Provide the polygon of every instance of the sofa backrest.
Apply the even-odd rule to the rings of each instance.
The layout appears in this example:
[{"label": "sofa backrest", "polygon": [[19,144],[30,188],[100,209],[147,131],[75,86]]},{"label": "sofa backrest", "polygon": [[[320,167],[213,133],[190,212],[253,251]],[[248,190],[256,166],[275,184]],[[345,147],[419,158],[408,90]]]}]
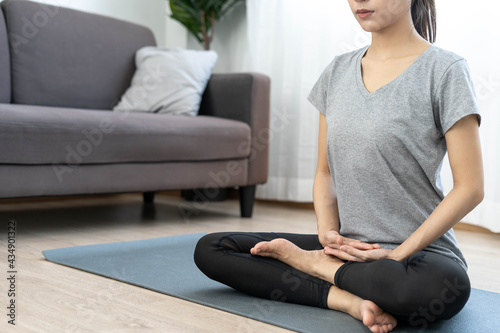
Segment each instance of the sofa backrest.
[{"label": "sofa backrest", "polygon": [[140,47],[155,45],[154,35],[148,28],[127,22],[107,17],[30,1],[6,0],[1,3],[6,19],[11,59],[12,81],[12,103],[92,109],[112,109],[130,84],[135,68],[134,54]]},{"label": "sofa backrest", "polygon": [[4,11],[0,10],[0,103],[10,103],[11,97],[11,87],[10,58],[8,44],[8,38],[5,23],[3,12]]}]

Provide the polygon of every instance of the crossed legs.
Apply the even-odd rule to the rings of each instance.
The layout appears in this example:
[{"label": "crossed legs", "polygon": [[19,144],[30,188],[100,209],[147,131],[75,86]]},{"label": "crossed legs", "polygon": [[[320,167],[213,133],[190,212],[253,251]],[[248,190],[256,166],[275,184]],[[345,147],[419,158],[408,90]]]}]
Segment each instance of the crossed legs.
[{"label": "crossed legs", "polygon": [[438,320],[450,318],[461,310],[467,301],[470,291],[470,285],[467,275],[461,266],[450,258],[433,253],[422,251],[401,262],[386,259],[368,263],[344,262],[336,258],[324,254],[316,235],[307,235],[267,233],[218,233],[204,236],[198,243],[195,252],[195,263],[208,277],[248,294],[263,298],[326,308],[342,311],[360,320],[373,332],[389,332],[396,324],[396,319],[424,329],[428,323]]},{"label": "crossed legs", "polygon": [[329,309],[341,311],[349,314],[353,317],[361,321],[374,333],[383,332],[389,332],[396,326],[397,322],[395,318],[389,314],[385,312],[372,301],[365,300],[346,291],[340,289],[334,285],[334,277],[337,271],[344,263],[342,260],[326,254],[321,250],[306,251],[300,248],[291,242],[283,238],[280,238],[269,241],[261,242],[257,244],[250,250],[251,254],[260,256],[273,258],[285,263],[298,270],[332,283],[328,293],[327,305]]}]

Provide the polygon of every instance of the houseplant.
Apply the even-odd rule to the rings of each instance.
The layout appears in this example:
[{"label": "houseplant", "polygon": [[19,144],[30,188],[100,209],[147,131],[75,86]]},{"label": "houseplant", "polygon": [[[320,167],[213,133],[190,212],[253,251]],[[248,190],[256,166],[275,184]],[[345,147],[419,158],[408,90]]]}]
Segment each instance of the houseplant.
[{"label": "houseplant", "polygon": [[203,46],[204,50],[209,50],[211,42],[213,41],[216,23],[236,5],[244,1],[245,0],[169,0],[172,13],[170,17],[184,25],[187,29]]}]

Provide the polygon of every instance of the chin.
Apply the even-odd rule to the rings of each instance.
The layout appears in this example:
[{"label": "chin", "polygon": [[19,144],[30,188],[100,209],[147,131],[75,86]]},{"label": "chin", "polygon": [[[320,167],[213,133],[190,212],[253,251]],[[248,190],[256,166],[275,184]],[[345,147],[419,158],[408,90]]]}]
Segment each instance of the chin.
[{"label": "chin", "polygon": [[363,22],[359,22],[363,30],[370,33],[377,32],[383,29],[384,27],[380,24],[377,22],[373,22],[361,21]]}]

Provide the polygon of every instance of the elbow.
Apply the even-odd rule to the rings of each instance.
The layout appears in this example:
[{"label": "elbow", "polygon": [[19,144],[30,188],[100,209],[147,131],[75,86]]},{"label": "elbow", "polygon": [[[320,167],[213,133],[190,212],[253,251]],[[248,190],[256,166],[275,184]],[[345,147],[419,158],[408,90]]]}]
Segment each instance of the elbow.
[{"label": "elbow", "polygon": [[484,188],[482,188],[476,193],[475,197],[476,201],[476,206],[480,204],[484,199]]},{"label": "elbow", "polygon": [[474,206],[475,207],[479,205],[484,199],[484,186],[481,185],[471,189],[470,193],[471,197],[471,201]]},{"label": "elbow", "polygon": [[484,197],[484,187],[482,183],[472,184],[466,185],[464,184],[460,186],[454,186],[454,190],[456,190],[460,192],[467,203],[466,205],[469,206],[470,210],[474,209],[477,206],[483,201]]}]

